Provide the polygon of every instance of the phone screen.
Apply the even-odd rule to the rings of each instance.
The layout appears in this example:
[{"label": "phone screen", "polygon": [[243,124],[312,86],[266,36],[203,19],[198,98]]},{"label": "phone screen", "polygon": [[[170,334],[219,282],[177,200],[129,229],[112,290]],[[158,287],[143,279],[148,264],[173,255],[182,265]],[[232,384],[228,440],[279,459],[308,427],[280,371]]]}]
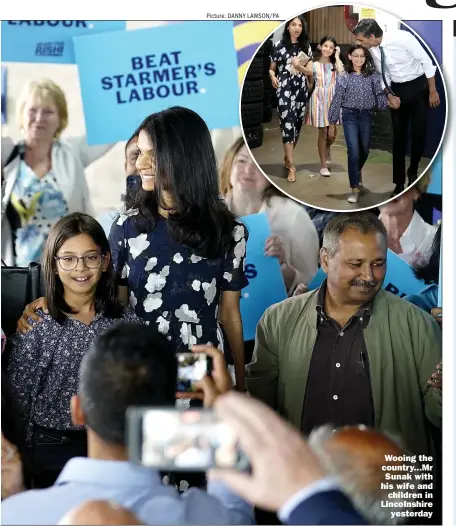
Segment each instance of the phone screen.
[{"label": "phone screen", "polygon": [[177,354],[178,368],[177,392],[184,393],[190,393],[194,392],[194,382],[200,381],[206,374],[210,375],[212,366],[212,360],[205,353],[198,353],[186,352]]},{"label": "phone screen", "polygon": [[[249,462],[238,446],[237,440],[227,424],[220,420],[213,411],[204,409],[195,409],[184,411],[173,409],[150,409],[143,412],[142,417],[136,423],[130,419],[129,424],[139,426],[139,433],[129,433],[129,436],[139,438],[139,444],[129,444],[130,460],[139,462],[144,466],[160,470],[172,470],[206,471],[212,467],[242,470],[248,469]],[[139,447],[139,452],[132,451],[132,447]]]}]

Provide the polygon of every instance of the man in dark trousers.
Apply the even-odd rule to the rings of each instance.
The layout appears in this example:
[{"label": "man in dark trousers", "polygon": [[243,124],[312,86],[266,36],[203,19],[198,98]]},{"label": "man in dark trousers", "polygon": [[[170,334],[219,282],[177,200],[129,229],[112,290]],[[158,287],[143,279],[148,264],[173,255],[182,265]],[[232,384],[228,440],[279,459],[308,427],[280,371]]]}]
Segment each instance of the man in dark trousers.
[{"label": "man in dark trousers", "polygon": [[436,66],[434,66],[430,57],[414,35],[404,30],[398,30],[386,35],[375,19],[362,19],[353,30],[357,42],[369,49],[377,70],[382,76],[384,90],[387,94],[392,117],[393,135],[393,181],[396,186],[392,194],[392,198],[404,191],[406,170],[405,161],[410,123],[411,127],[411,158],[407,174],[409,186],[417,179],[419,164],[425,148],[427,116],[428,106],[435,108],[441,104],[435,81]]}]

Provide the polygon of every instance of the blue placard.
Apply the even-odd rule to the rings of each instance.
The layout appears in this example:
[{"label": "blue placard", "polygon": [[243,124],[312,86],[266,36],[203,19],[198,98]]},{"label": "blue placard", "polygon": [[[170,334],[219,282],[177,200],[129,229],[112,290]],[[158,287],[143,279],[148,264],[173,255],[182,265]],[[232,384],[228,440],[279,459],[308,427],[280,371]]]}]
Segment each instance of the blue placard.
[{"label": "blue placard", "polygon": [[246,275],[250,284],[242,290],[240,306],[245,341],[251,340],[255,338],[256,327],[260,319],[268,307],[287,298],[287,294],[279,264],[277,258],[264,256],[264,249],[267,238],[271,235],[270,227],[265,213],[246,216],[241,218],[249,232],[249,238],[247,244]]},{"label": "blue placard", "polygon": [[[426,287],[425,283],[415,277],[412,267],[395,253],[388,249],[387,258],[387,270],[383,286],[384,289],[392,293],[401,297],[409,295],[421,293]],[[310,291],[320,286],[326,277],[324,271],[320,268],[307,287]]]},{"label": "blue placard", "polygon": [[1,23],[1,59],[5,62],[53,63],[66,64],[75,64],[75,60],[72,37],[109,31],[118,31],[126,28],[126,21],[58,20],[54,21],[44,20],[26,20],[16,21],[8,20]]},{"label": "blue placard", "polygon": [[7,120],[7,70],[5,66],[1,66],[1,124],[5,124]]},{"label": "blue placard", "polygon": [[209,129],[239,127],[239,93],[237,61],[232,24],[228,22],[188,22],[132,31],[113,32],[74,38],[74,45],[79,74],[88,140],[88,144],[105,144],[128,139],[146,116],[174,105],[187,107],[198,113],[206,122]]},{"label": "blue placard", "polygon": [[427,190],[427,193],[432,194],[442,195],[442,154],[443,153],[439,152],[436,157],[431,167],[431,182]]}]

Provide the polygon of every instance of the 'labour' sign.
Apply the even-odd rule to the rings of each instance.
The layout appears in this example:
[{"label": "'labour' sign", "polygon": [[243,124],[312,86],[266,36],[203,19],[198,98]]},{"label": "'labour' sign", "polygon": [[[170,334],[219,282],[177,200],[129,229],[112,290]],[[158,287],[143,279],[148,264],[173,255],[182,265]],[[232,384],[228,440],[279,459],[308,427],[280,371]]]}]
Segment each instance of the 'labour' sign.
[{"label": "'labour' sign", "polygon": [[198,113],[206,122],[209,128],[230,128],[239,125],[238,105],[239,101],[239,90],[237,78],[237,61],[232,29],[232,24],[223,22],[188,22],[179,24],[129,31],[114,32],[74,38],[74,45],[80,80],[87,134],[89,144],[104,144],[128,139],[137,127],[147,115],[172,106],[184,106]]},{"label": "'labour' sign", "polygon": [[1,43],[2,61],[40,63],[52,63],[71,64],[75,62],[72,37],[98,33],[106,31],[116,31],[125,29],[126,21],[99,21],[77,20],[8,20],[1,23]]}]

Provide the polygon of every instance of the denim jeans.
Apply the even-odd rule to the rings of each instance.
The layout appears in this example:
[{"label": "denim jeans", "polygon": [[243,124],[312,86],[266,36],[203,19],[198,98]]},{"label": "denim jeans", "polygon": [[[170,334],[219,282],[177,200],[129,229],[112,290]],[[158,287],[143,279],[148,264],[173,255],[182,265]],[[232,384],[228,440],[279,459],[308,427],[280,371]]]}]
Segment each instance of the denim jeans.
[{"label": "denim jeans", "polygon": [[372,124],[372,111],[347,108],[342,108],[342,121],[348,154],[348,170],[350,185],[351,189],[359,187],[360,181],[360,173],[368,157]]}]

